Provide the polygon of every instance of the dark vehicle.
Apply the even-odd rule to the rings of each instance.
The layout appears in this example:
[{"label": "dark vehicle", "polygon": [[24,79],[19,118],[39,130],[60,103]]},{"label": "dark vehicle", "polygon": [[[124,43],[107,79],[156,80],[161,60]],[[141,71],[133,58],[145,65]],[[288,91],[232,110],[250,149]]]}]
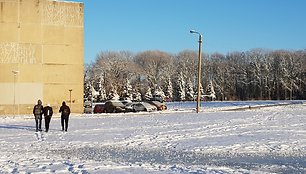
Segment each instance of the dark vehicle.
[{"label": "dark vehicle", "polygon": [[106,113],[115,113],[126,112],[125,106],[126,107],[121,101],[117,100],[110,100],[106,102],[105,105],[105,109]]},{"label": "dark vehicle", "polygon": [[157,110],[166,110],[167,108],[166,104],[164,102],[154,101],[149,101],[149,103],[155,106],[156,106]]},{"label": "dark vehicle", "polygon": [[98,103],[100,104],[95,104],[93,111],[95,113],[105,113],[105,104],[103,103]]},{"label": "dark vehicle", "polygon": [[146,111],[150,112],[155,111],[157,110],[156,106],[150,104],[146,102],[138,102],[140,103],[135,103],[132,105],[135,112],[144,111]]}]

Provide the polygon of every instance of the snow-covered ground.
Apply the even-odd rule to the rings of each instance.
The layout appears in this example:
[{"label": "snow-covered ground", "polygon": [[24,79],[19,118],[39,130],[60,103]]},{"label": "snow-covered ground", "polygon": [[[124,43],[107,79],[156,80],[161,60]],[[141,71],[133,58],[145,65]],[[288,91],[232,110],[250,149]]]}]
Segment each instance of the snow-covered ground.
[{"label": "snow-covered ground", "polygon": [[[253,104],[251,109],[239,110],[229,110],[234,108],[227,106],[211,108],[203,106],[203,112],[197,113],[192,109],[183,108],[184,104],[178,106],[173,104],[168,111],[151,113],[138,113],[89,115],[71,115],[68,133],[61,132],[59,115],[57,114],[52,118],[49,132],[35,133],[35,123],[31,115],[21,115],[14,118],[4,116],[0,117],[0,173],[81,173],[85,174],[90,173],[156,173],[160,174],[171,173],[188,173],[197,174],[206,173],[210,174],[221,173],[306,173],[306,105],[300,104],[255,108]],[[248,104],[238,107],[252,106]],[[257,105],[265,105],[264,102]]]}]

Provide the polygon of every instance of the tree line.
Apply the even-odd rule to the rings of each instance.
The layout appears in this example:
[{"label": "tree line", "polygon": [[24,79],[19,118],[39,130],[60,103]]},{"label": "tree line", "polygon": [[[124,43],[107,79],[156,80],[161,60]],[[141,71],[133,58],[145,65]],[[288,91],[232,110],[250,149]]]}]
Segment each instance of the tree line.
[{"label": "tree line", "polygon": [[[84,100],[104,101],[115,96],[124,99],[141,100],[149,98],[153,95],[161,95],[165,100],[172,101],[194,101],[197,95],[198,51],[185,50],[176,54],[172,54],[156,50],[136,53],[125,51],[103,51],[98,54],[95,61],[85,66],[84,81]],[[278,100],[306,99],[306,49],[297,51],[254,49],[244,52],[231,52],[227,54],[215,53],[202,55],[201,96],[203,100]]]}]

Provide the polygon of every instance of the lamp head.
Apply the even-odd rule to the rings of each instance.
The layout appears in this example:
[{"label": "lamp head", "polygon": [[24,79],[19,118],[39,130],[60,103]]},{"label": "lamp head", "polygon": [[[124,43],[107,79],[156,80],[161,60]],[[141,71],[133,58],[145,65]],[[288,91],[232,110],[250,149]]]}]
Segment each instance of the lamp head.
[{"label": "lamp head", "polygon": [[190,33],[198,33],[194,30],[190,30]]},{"label": "lamp head", "polygon": [[18,70],[14,70],[11,72],[15,75],[16,75],[20,72]]},{"label": "lamp head", "polygon": [[201,36],[203,35],[199,32],[194,30],[190,30],[190,33],[194,34],[193,33],[200,35]]}]

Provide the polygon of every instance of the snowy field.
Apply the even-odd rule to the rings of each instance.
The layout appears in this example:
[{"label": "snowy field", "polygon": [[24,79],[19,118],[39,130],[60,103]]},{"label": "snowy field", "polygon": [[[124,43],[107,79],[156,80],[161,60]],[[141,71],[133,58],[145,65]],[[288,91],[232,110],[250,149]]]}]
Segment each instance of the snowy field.
[{"label": "snowy field", "polygon": [[[169,110],[161,112],[147,113],[139,113],[87,115],[71,115],[68,133],[61,132],[59,115],[57,114],[52,118],[49,132],[35,133],[35,123],[32,115],[20,115],[13,118],[4,116],[0,117],[0,173],[29,173],[43,174],[51,173],[96,174],[105,173],[109,174],[126,173],[155,173],[160,174],[177,173],[200,174],[204,173],[211,174],[238,173],[306,173],[306,106],[301,101],[291,105],[287,105],[256,108],[257,105],[263,106],[271,104],[266,102],[249,102],[240,105],[234,102],[210,102],[203,105],[202,112],[198,114],[189,105],[195,106],[195,103],[173,103],[168,105]],[[236,108],[247,108],[240,110]]]}]

